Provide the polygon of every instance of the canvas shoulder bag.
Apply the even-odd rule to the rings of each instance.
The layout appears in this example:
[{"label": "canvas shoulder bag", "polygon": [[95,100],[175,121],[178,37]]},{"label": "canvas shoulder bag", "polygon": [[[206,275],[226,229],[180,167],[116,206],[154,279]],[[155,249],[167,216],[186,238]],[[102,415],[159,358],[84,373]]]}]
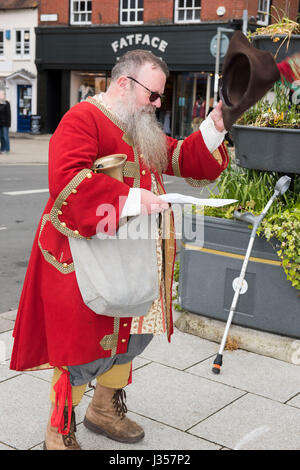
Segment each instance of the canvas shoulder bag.
[{"label": "canvas shoulder bag", "polygon": [[76,278],[84,303],[97,314],[118,317],[143,316],[147,314],[152,303],[158,296],[159,285],[156,246],[156,229],[157,219],[155,215],[142,215],[128,219],[128,223],[122,224],[115,237],[99,234],[89,240],[69,238],[70,247],[74,263]]}]

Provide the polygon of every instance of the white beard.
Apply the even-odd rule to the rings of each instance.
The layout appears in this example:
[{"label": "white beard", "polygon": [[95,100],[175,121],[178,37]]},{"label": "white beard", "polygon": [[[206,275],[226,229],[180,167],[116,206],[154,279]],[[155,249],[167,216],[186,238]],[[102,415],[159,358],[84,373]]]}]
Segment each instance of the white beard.
[{"label": "white beard", "polygon": [[137,109],[135,103],[134,95],[132,92],[132,99],[130,96],[130,102],[126,101],[126,103],[118,103],[118,109],[114,110],[122,122],[125,126],[126,132],[132,139],[134,144],[142,158],[145,165],[150,169],[155,169],[161,173],[166,169],[168,164],[167,143],[166,137],[162,130],[160,123],[157,120],[155,113],[155,108],[150,104],[141,108]]}]

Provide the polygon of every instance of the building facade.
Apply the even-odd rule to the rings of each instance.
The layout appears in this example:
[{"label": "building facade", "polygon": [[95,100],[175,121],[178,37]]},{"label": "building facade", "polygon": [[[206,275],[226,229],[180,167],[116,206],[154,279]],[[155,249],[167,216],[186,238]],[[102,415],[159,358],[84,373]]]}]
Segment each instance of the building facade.
[{"label": "building facade", "polygon": [[5,0],[0,2],[0,88],[5,91],[7,100],[10,102],[11,110],[11,126],[10,130],[14,132],[29,132],[31,124],[31,115],[36,114],[37,108],[37,71],[35,63],[35,29],[38,24],[38,2],[34,0]]},{"label": "building facade", "polygon": [[[170,76],[166,85],[166,100],[158,114],[166,133],[178,138],[188,135],[199,125],[198,106],[199,101],[205,101],[206,114],[212,105],[214,90],[215,60],[217,27],[227,28],[228,32],[222,35],[221,48],[221,59],[225,52],[231,35],[236,30],[245,28],[245,9],[248,17],[247,29],[269,24],[272,20],[270,12],[271,4],[270,0],[60,0],[40,0],[39,4],[38,27],[36,31],[36,64],[38,71],[38,112],[42,117],[44,132],[53,132],[62,116],[69,108],[88,96],[106,90],[110,80],[111,69],[121,55],[127,51],[138,48],[148,49],[166,61],[170,70]],[[296,18],[299,8],[299,0],[273,0],[271,5],[290,9],[288,13],[291,18]]]}]

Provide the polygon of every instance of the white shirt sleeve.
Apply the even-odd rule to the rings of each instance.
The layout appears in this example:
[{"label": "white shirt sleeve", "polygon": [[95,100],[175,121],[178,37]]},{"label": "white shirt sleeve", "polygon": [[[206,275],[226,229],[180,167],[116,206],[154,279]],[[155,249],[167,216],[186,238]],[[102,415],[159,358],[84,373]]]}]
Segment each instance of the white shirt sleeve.
[{"label": "white shirt sleeve", "polygon": [[126,201],[123,207],[121,215],[121,218],[124,217],[136,216],[141,214],[141,193],[140,188],[130,188],[128,196]]},{"label": "white shirt sleeve", "polygon": [[226,130],[220,132],[216,129],[213,121],[210,115],[208,115],[208,116],[201,124],[199,128],[200,132],[201,131],[204,142],[210,152],[212,153],[222,144],[224,137],[227,132]]}]

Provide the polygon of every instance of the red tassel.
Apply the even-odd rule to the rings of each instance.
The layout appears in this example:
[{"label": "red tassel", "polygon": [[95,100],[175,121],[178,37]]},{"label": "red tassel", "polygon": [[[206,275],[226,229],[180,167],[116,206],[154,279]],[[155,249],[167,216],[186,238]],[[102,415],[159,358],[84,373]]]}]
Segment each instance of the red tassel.
[{"label": "red tassel", "polygon": [[[70,432],[70,428],[72,411],[72,389],[69,378],[69,371],[59,367],[58,368],[62,373],[59,379],[53,388],[56,393],[55,403],[54,410],[51,417],[51,426],[57,427],[60,434],[66,435]],[[65,430],[64,411],[67,402],[68,406],[68,420],[67,427]]]}]

